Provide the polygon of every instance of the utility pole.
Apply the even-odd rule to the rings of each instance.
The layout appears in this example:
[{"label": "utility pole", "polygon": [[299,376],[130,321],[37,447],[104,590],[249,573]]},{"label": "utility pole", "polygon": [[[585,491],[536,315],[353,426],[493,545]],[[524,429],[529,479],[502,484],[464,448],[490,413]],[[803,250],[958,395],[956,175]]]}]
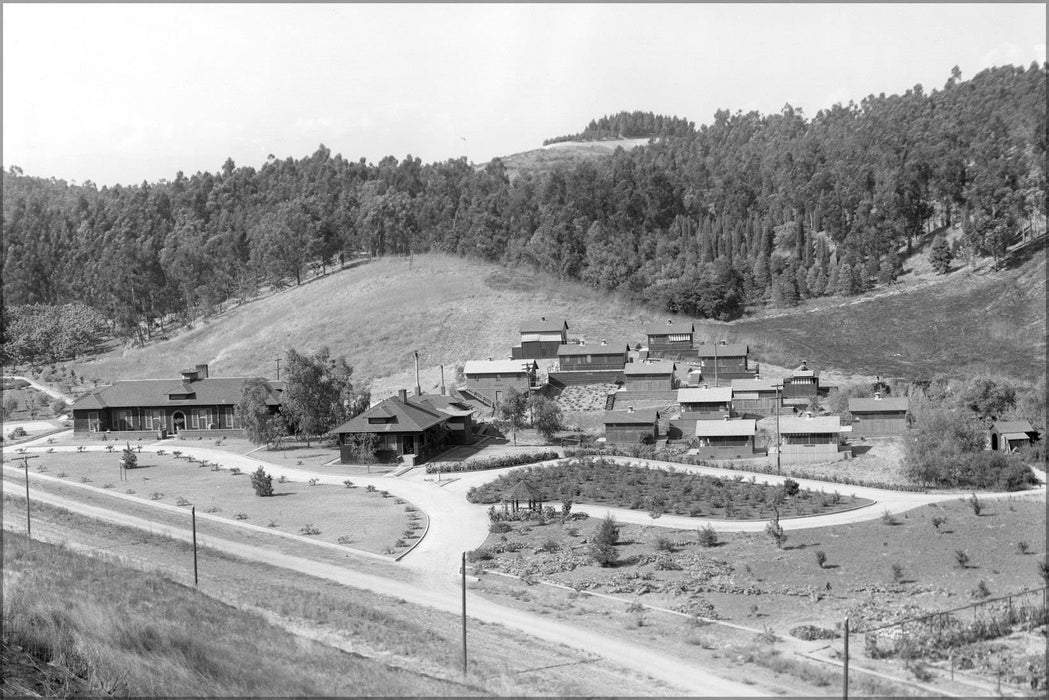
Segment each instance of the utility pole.
[{"label": "utility pole", "polygon": [[715,338],[714,343],[714,365],[715,387],[719,387],[718,374],[718,344],[719,340]]},{"label": "utility pole", "polygon": [[846,616],[844,623],[844,662],[843,671],[843,700],[848,700],[848,676],[849,654],[849,618]]},{"label": "utility pole", "polygon": [[463,674],[466,675],[467,671],[467,639],[466,616],[466,553],[463,551],[461,560],[462,588],[462,642],[463,664]]},{"label": "utility pole", "polygon": [[281,358],[277,357],[275,361],[276,361],[276,381],[279,381],[280,366]]},{"label": "utility pole", "polygon": [[198,570],[197,547],[197,534],[196,529],[195,506],[191,507],[193,546],[193,557],[194,579],[194,586],[198,586]]},{"label": "utility pole", "polygon": [[25,474],[26,502],[27,532],[27,539],[31,537],[31,524],[30,503],[29,488],[28,465],[28,459],[34,458],[38,458],[38,455],[28,456],[30,455],[23,455]]},{"label": "utility pole", "polygon": [[783,388],[781,383],[773,386],[776,390],[776,404],[775,408],[776,414],[776,458],[777,474],[781,474],[781,447],[780,424],[780,390]]}]

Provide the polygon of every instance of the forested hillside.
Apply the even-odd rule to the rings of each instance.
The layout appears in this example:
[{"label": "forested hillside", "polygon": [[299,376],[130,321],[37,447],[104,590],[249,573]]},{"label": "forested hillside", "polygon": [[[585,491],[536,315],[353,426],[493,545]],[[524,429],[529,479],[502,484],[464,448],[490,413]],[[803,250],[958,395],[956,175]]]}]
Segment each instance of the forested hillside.
[{"label": "forested hillside", "polygon": [[556,143],[570,141],[591,141],[609,139],[653,138],[674,136],[687,137],[692,136],[696,130],[694,124],[685,119],[637,111],[633,112],[623,112],[591,121],[580,134],[561,136],[544,140],[544,146]]},{"label": "forested hillside", "polygon": [[[342,254],[400,255],[430,250],[541,270],[613,291],[658,309],[706,318],[734,319],[754,305],[790,306],[803,299],[832,294],[854,295],[895,279],[911,245],[933,228],[960,222],[964,230],[954,255],[1002,257],[1009,244],[1044,223],[1046,172],[1046,66],[992,68],[964,81],[956,69],[942,89],[927,92],[919,85],[899,95],[879,95],[819,112],[810,119],[789,105],[776,114],[718,112],[710,125],[670,132],[657,143],[551,172],[510,177],[498,158],[479,171],[462,159],[424,165],[418,158],[385,158],[376,164],[346,159],[321,146],[311,157],[269,161],[258,170],[227,161],[221,170],[133,186],[103,187],[30,177],[13,167],[3,174],[3,287],[5,307],[83,301],[111,320],[118,335],[145,338],[158,322],[209,313],[226,299],[252,297],[262,285],[296,285],[311,265],[329,265]],[[613,116],[593,125],[592,133],[620,129]]]}]

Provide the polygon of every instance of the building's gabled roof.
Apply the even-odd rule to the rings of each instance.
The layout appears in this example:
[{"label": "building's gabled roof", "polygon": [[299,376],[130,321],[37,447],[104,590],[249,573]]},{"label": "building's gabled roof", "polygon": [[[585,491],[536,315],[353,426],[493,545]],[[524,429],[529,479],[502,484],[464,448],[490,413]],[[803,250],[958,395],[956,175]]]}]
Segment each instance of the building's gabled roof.
[{"label": "building's gabled roof", "polygon": [[535,486],[522,479],[502,494],[502,501],[540,501],[544,500],[543,496]]},{"label": "building's gabled roof", "polygon": [[469,376],[488,374],[524,374],[531,370],[538,369],[538,363],[534,360],[471,360],[464,363],[464,375]]},{"label": "building's gabled roof", "polygon": [[658,411],[654,409],[640,409],[632,411],[609,411],[605,412],[603,422],[606,425],[652,425],[658,420],[659,416]]},{"label": "building's gabled roof", "polygon": [[462,416],[474,414],[475,410],[461,399],[450,396],[437,394],[425,394],[418,396],[409,396],[408,401],[429,410],[447,414],[451,416]]},{"label": "building's gabled roof", "polygon": [[727,357],[743,357],[749,355],[749,347],[745,344],[726,344],[704,343],[702,344],[694,344],[693,348],[699,358],[708,359]]},{"label": "building's gabled roof", "polygon": [[633,362],[625,364],[624,373],[627,376],[666,375],[670,375],[674,373],[676,369],[676,363],[669,361],[657,361],[649,362]]},{"label": "building's gabled roof", "polygon": [[700,420],[696,422],[695,437],[748,436],[754,436],[756,432],[756,419],[739,419],[737,420]]},{"label": "building's gabled roof", "polygon": [[[450,415],[409,402],[403,402],[397,397],[390,397],[371,407],[333,430],[334,433],[420,433],[433,426],[450,420]],[[370,422],[369,419],[382,418],[382,422]]]},{"label": "building's gabled roof", "polygon": [[[189,382],[180,382],[171,379],[149,380],[123,380],[106,387],[96,389],[78,399],[72,406],[73,410],[108,408],[233,405],[239,403],[245,383],[253,378],[247,377],[226,378],[215,377]],[[267,405],[280,405],[283,383],[269,382],[270,394],[267,400]],[[171,399],[173,395],[189,395],[191,398]]]},{"label": "building's gabled roof", "polygon": [[520,330],[520,334],[541,333],[560,333],[569,329],[566,319],[559,319],[541,317],[536,319],[529,319],[521,323]]},{"label": "building's gabled roof", "polygon": [[698,388],[679,388],[677,394],[677,401],[680,404],[707,403],[713,402],[720,403],[725,403],[731,401],[732,395],[732,389],[728,387],[720,387],[710,388],[700,387]]},{"label": "building's gabled roof", "polygon": [[775,379],[761,378],[733,378],[731,381],[731,387],[734,392],[749,391],[758,391],[775,392],[777,386],[781,383]]},{"label": "building's gabled roof", "polygon": [[905,412],[909,410],[909,398],[905,397],[886,397],[881,399],[873,398],[850,398],[848,404],[848,409],[850,413],[879,412]]},{"label": "building's gabled roof", "polygon": [[621,344],[615,343],[603,345],[599,344],[580,344],[570,343],[558,346],[557,355],[562,356],[587,355],[624,355],[629,351],[629,347],[626,343]]},{"label": "building's gabled roof", "polygon": [[669,323],[665,321],[660,323],[653,323],[645,327],[645,334],[650,337],[683,334],[693,334],[695,329],[694,322],[689,321],[681,323],[673,322]]},{"label": "building's gabled roof", "polygon": [[995,421],[992,428],[1000,434],[1023,434],[1022,437],[1027,437],[1027,434],[1036,432],[1029,422],[1024,420],[1018,421]]},{"label": "building's gabled roof", "polygon": [[781,434],[830,433],[839,433],[841,428],[839,416],[824,416],[808,418],[801,416],[789,416],[780,418],[779,430]]},{"label": "building's gabled roof", "polygon": [[790,376],[802,378],[807,377],[818,377],[818,372],[807,367],[807,363],[804,362],[795,369]]}]

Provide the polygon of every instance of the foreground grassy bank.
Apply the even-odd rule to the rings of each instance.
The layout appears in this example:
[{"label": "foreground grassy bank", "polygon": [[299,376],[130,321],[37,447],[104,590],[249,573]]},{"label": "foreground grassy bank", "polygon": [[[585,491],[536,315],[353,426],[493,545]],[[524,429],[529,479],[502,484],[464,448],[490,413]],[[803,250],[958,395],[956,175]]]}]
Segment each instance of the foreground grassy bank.
[{"label": "foreground grassy bank", "polygon": [[[3,639],[5,652],[4,695],[42,694],[220,696],[303,695],[460,695],[471,691],[460,684],[424,677],[294,636],[257,615],[238,610],[158,575],[130,569],[5,531],[2,543],[5,578]],[[37,669],[49,663],[67,671],[45,678],[31,671],[34,661]]]}]

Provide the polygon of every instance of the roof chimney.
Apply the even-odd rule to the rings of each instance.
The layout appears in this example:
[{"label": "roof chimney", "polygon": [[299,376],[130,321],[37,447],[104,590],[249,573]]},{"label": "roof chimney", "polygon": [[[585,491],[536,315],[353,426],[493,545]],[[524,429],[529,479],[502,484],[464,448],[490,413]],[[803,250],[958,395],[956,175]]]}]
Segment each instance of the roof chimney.
[{"label": "roof chimney", "polygon": [[403,403],[407,404],[407,390],[402,388],[398,390],[398,399]]},{"label": "roof chimney", "polygon": [[418,351],[414,351],[415,361],[415,369],[416,375],[415,396],[421,396],[421,387],[419,377],[419,358]]},{"label": "roof chimney", "polygon": [[585,346],[585,339],[581,338],[579,340],[579,345],[581,346]]},{"label": "roof chimney", "polygon": [[667,322],[666,322],[668,326],[673,324],[673,320],[671,319],[667,319]]},{"label": "roof chimney", "polygon": [[631,404],[627,409],[627,413],[632,413],[634,412],[634,408]]},{"label": "roof chimney", "polygon": [[488,358],[487,356],[487,361],[491,362],[493,359],[490,355]]},{"label": "roof chimney", "polygon": [[607,341],[606,339],[602,339],[601,341],[601,345],[603,346],[607,345]]},{"label": "roof chimney", "polygon": [[874,394],[874,398],[875,400],[879,400],[882,398],[881,393],[880,391],[876,391]]},{"label": "roof chimney", "polygon": [[545,316],[541,316],[540,319],[541,321],[545,322],[547,320]]},{"label": "roof chimney", "polygon": [[813,415],[811,411],[806,411],[805,414],[805,418],[810,421],[813,417]]},{"label": "roof chimney", "polygon": [[209,375],[208,368],[208,364],[196,364],[197,375],[197,379],[207,379]]},{"label": "roof chimney", "polygon": [[444,369],[443,364],[441,366],[440,364],[441,378],[440,391],[441,395],[447,395],[444,374]]}]

